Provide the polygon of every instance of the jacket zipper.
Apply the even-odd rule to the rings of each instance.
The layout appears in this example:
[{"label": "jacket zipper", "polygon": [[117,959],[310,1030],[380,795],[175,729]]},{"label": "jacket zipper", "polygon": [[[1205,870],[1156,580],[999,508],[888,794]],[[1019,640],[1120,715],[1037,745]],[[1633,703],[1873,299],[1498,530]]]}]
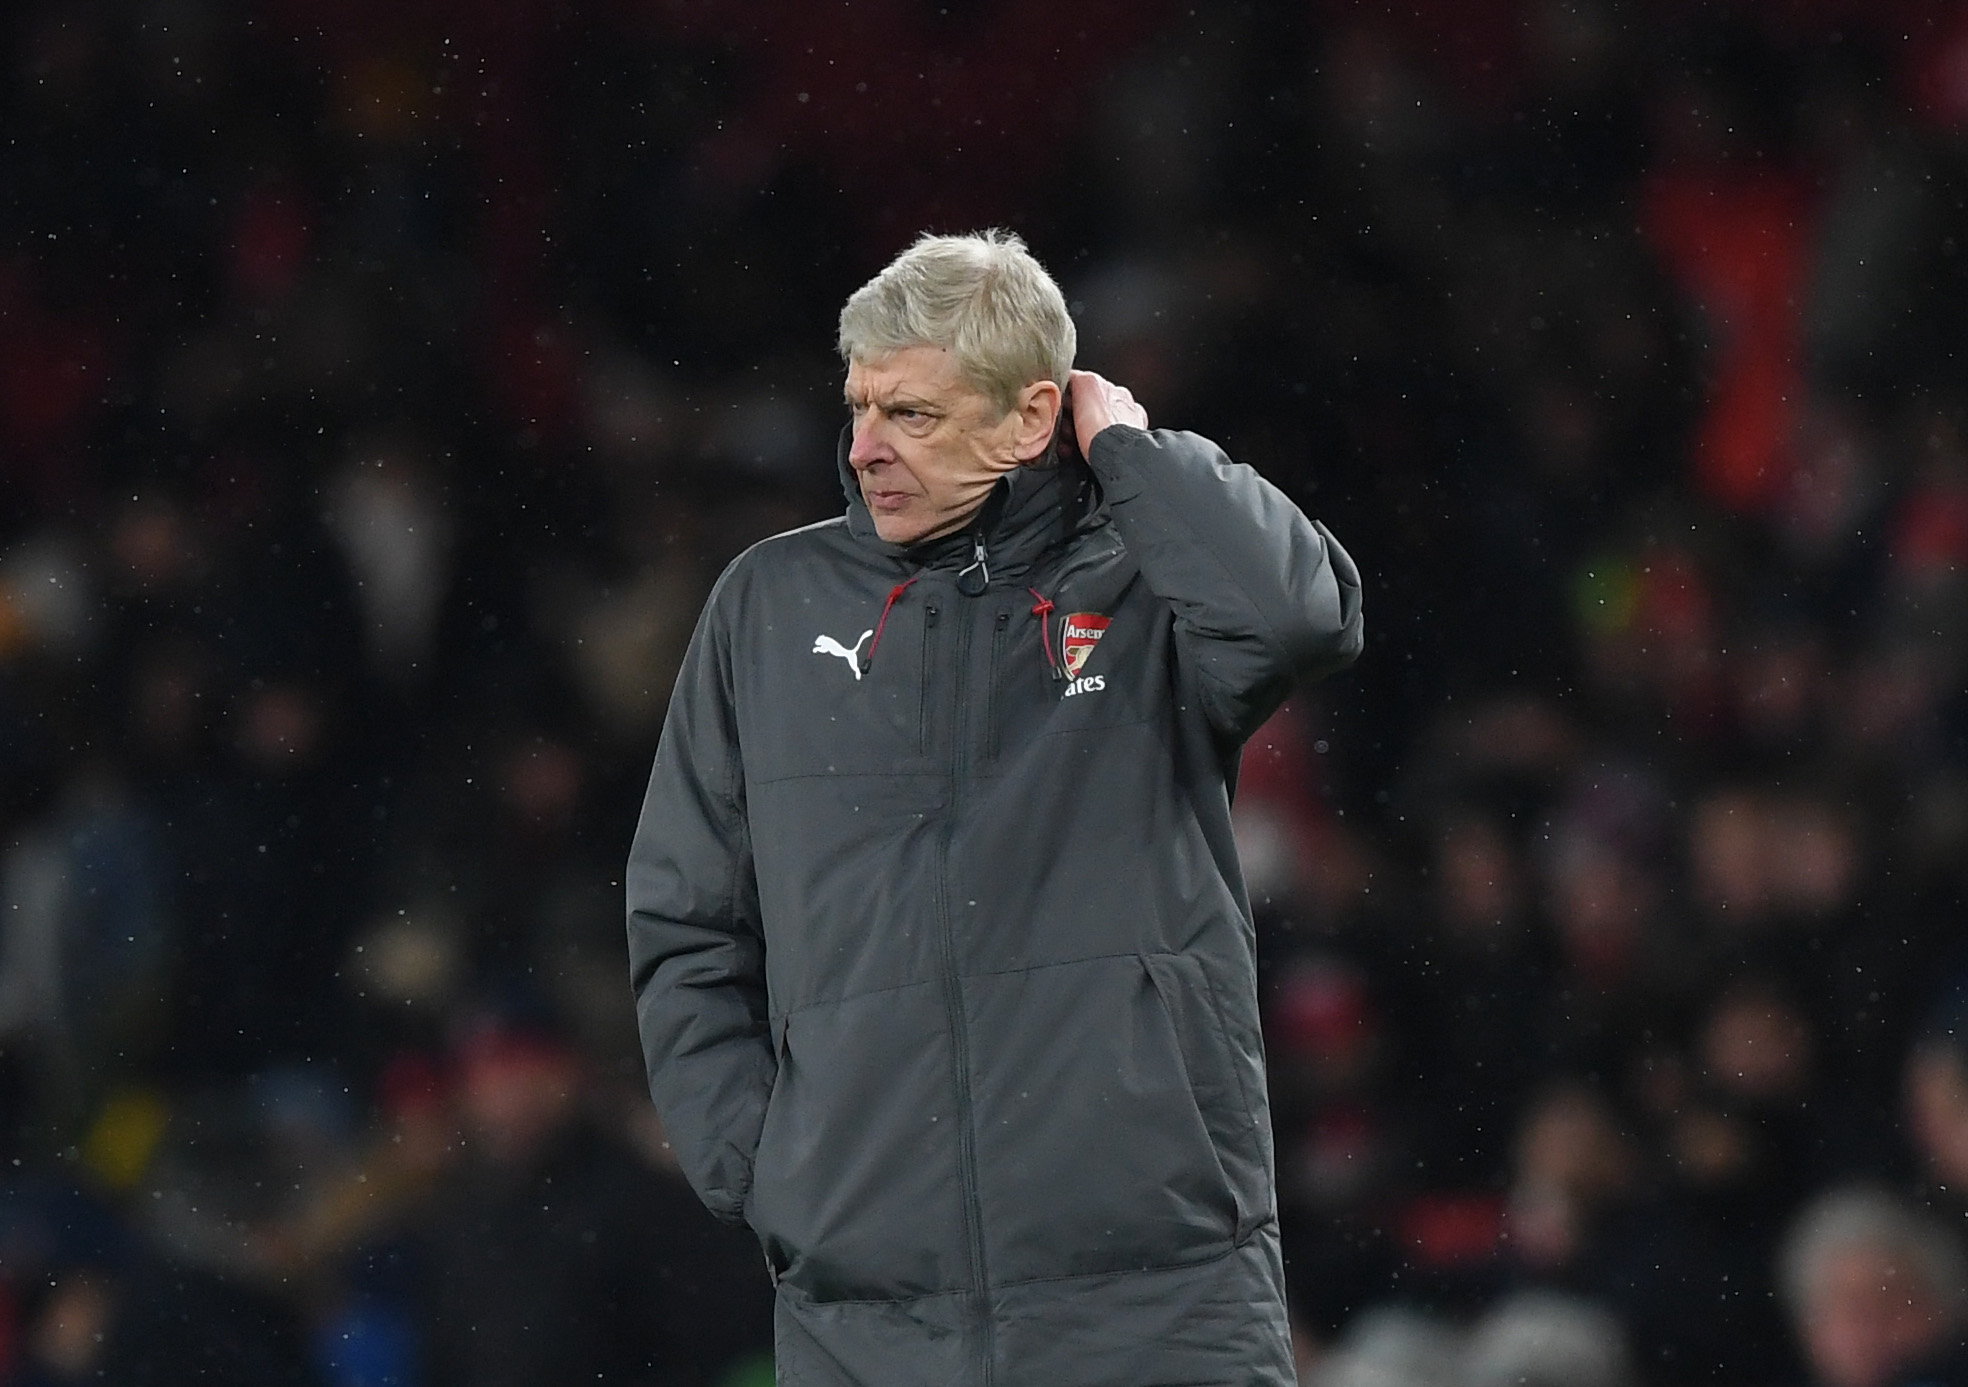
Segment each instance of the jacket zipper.
[{"label": "jacket zipper", "polygon": [[1001,659],[1012,614],[1008,608],[996,613],[991,643],[985,702],[985,735],[984,760],[988,763],[996,762],[1000,752],[999,720],[997,715],[998,683],[1000,677]]},{"label": "jacket zipper", "polygon": [[990,584],[987,549],[981,531],[974,530],[971,535],[972,551],[971,562],[957,573],[956,584],[959,592],[968,597],[981,596]]},{"label": "jacket zipper", "polygon": [[973,622],[960,620],[957,631],[957,650],[951,667],[959,674],[953,685],[951,801],[941,836],[941,862],[937,891],[946,1008],[949,1018],[958,1113],[959,1171],[975,1299],[976,1341],[983,1387],[994,1384],[995,1347],[988,1293],[988,1270],[985,1259],[975,1145],[973,1100],[969,1072],[969,1047],[950,894],[950,859],[969,768],[967,746],[970,734],[963,695]]},{"label": "jacket zipper", "polygon": [[918,688],[917,749],[919,755],[927,755],[929,748],[930,692],[933,682],[933,658],[934,633],[940,610],[933,600],[925,605]]}]

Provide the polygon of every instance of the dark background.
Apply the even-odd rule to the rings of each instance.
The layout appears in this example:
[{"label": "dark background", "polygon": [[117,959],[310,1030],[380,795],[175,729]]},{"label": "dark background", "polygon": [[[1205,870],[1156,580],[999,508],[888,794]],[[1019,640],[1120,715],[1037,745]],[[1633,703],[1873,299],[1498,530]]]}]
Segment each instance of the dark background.
[{"label": "dark background", "polygon": [[1968,382],[1958,344],[1968,299],[1968,11],[1935,0],[1236,4],[698,0],[18,0],[0,13],[0,1371],[0,1382],[736,1383],[763,1346],[754,1251],[697,1220],[642,1100],[620,937],[619,872],[680,649],[716,572],[751,539],[837,511],[838,304],[918,231],[1012,226],[1063,283],[1081,329],[1081,363],[1132,386],[1156,422],[1209,433],[1333,527],[1366,571],[1368,650],[1355,670],[1303,693],[1251,747],[1238,812],[1260,920],[1289,1273],[1304,1356],[1339,1371],[1368,1310],[1405,1305],[1454,1330],[1526,1286],[1609,1310],[1644,1383],[1804,1381],[1770,1283],[1779,1233],[1808,1196],[1854,1176],[1883,1181],[1961,1223],[1901,1098],[1913,1042],[1951,1033],[1968,831]]}]

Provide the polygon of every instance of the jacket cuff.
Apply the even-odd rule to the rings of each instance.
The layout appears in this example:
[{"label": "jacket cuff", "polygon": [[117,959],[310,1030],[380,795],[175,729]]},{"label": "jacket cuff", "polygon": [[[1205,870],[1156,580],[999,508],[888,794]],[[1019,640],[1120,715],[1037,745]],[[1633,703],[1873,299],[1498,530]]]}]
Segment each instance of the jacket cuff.
[{"label": "jacket cuff", "polygon": [[705,1207],[719,1222],[729,1226],[742,1228],[749,1226],[745,1208],[749,1200],[749,1191],[747,1194],[734,1200],[727,1197],[704,1201]]},{"label": "jacket cuff", "polygon": [[748,1211],[754,1179],[750,1164],[748,1160],[743,1168],[743,1181],[734,1189],[727,1185],[706,1191],[700,1199],[708,1211],[720,1222],[733,1227],[749,1227]]},{"label": "jacket cuff", "polygon": [[1095,437],[1087,456],[1088,466],[1101,483],[1108,496],[1113,499],[1128,499],[1138,490],[1138,479],[1135,475],[1135,467],[1128,459],[1128,452],[1145,447],[1152,449],[1155,445],[1153,437],[1149,432],[1127,424],[1116,423],[1103,428]]}]

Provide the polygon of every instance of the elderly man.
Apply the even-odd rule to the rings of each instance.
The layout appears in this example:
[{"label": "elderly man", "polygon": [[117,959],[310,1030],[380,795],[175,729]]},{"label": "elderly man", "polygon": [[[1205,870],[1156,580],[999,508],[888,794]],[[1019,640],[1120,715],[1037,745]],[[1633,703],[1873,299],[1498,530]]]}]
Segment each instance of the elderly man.
[{"label": "elderly man", "polygon": [[764,541],[736,559],[713,590],[676,684],[626,878],[632,977],[652,1094],[686,1173],[714,1213],[752,1226],[776,1283],[779,1380],[811,1387],[1291,1383],[1250,921],[1228,810],[1240,745],[1300,679],[1346,664],[1361,648],[1358,575],[1334,539],[1258,476],[1197,436],[1154,430],[1127,391],[1072,366],[1076,334],[1056,285],[1014,236],[924,237],[850,298],[839,321],[851,423],[840,445],[846,516]]},{"label": "elderly man", "polygon": [[1968,1262],[1952,1230],[1936,1222],[1899,1196],[1878,1188],[1857,1186],[1826,1191],[1804,1207],[1787,1233],[1779,1255],[1779,1281],[1816,1387],[1968,1387]]}]

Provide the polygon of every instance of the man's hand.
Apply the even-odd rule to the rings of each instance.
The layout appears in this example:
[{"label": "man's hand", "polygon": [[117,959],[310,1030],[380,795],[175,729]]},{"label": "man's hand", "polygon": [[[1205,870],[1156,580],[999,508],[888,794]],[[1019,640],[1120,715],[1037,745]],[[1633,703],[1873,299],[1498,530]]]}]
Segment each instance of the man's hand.
[{"label": "man's hand", "polygon": [[1069,378],[1070,400],[1076,440],[1083,458],[1089,455],[1092,442],[1097,434],[1112,424],[1125,424],[1144,429],[1148,428],[1148,415],[1127,388],[1115,384],[1093,372],[1073,370]]}]

